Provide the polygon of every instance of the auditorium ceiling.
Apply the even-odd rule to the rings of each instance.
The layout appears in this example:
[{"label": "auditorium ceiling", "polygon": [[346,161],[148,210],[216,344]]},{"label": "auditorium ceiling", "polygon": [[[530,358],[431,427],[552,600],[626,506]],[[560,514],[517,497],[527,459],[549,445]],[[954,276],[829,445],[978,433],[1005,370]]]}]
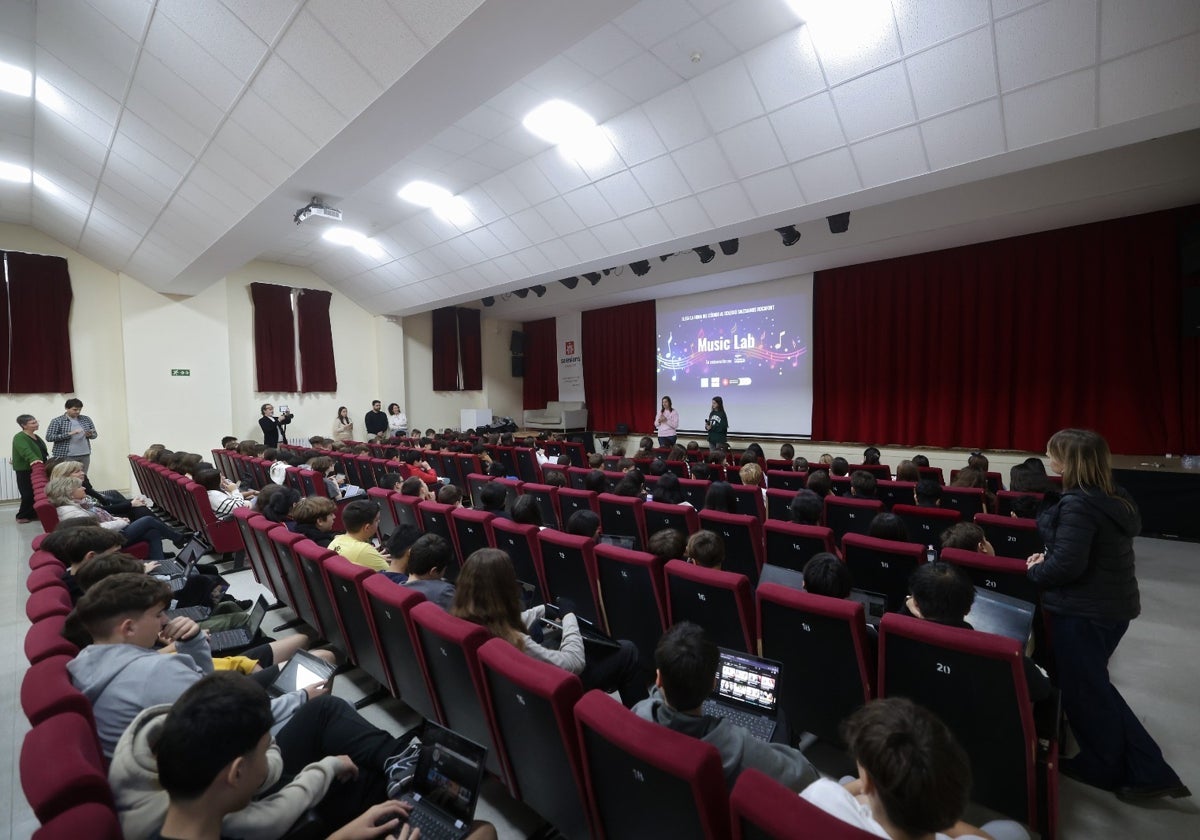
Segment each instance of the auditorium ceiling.
[{"label": "auditorium ceiling", "polygon": [[[1200,201],[1200,3],[1188,0],[393,0],[5,0],[0,5],[0,222],[30,225],[105,266],[165,293],[191,295],[254,259],[307,267],[368,310],[393,316],[494,298],[493,312],[518,319],[763,279]],[[315,196],[344,214],[340,224],[313,216],[297,226],[292,216]],[[547,102],[566,103],[566,121],[529,127]],[[849,231],[832,234],[826,218],[850,211]],[[803,236],[789,248],[774,229],[791,225]],[[716,247],[715,258],[702,264],[693,247]],[[721,253],[718,241],[739,239],[736,254]],[[604,270],[598,281],[556,282]],[[639,277],[628,266],[646,260],[650,271]]]}]

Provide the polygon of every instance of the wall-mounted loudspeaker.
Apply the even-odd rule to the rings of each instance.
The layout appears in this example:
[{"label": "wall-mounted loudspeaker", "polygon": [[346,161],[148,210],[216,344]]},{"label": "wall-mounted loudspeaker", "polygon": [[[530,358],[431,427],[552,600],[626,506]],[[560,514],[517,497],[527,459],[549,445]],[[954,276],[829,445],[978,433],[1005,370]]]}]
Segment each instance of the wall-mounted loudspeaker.
[{"label": "wall-mounted loudspeaker", "polygon": [[523,332],[513,330],[511,334],[510,341],[510,352],[515,355],[523,355],[525,335]]},{"label": "wall-mounted loudspeaker", "polygon": [[514,356],[511,357],[511,373],[512,377],[517,378],[523,377],[524,371],[524,361],[523,356]]}]

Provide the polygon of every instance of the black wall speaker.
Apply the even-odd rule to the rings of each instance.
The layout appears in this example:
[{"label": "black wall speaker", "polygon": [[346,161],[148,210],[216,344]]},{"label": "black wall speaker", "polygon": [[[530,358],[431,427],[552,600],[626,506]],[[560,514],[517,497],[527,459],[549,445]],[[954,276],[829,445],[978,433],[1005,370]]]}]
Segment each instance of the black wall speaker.
[{"label": "black wall speaker", "polygon": [[524,373],[524,363],[523,356],[517,356],[515,355],[511,357],[511,376],[517,378],[523,377]]},{"label": "black wall speaker", "polygon": [[516,331],[512,331],[510,339],[510,353],[517,355],[523,355],[525,336],[524,332]]},{"label": "black wall speaker", "polygon": [[1178,244],[1181,276],[1187,277],[1200,274],[1200,221],[1180,228]]},{"label": "black wall speaker", "polygon": [[1182,336],[1187,337],[1200,337],[1200,286],[1182,288]]}]

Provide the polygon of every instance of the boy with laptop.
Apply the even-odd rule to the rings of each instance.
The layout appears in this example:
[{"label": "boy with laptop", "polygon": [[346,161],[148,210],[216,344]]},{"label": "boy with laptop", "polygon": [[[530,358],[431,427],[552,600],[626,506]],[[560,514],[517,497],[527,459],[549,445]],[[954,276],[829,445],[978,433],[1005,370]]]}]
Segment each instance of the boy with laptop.
[{"label": "boy with laptop", "polygon": [[662,636],[655,650],[656,678],[650,697],[634,706],[633,711],[641,717],[702,740],[716,747],[720,755],[726,779],[731,788],[743,769],[750,767],[763,772],[795,791],[799,791],[818,778],[818,773],[800,751],[787,745],[759,740],[749,730],[725,718],[706,715],[702,706],[717,685],[720,651],[700,626],[689,622],[680,622]]}]

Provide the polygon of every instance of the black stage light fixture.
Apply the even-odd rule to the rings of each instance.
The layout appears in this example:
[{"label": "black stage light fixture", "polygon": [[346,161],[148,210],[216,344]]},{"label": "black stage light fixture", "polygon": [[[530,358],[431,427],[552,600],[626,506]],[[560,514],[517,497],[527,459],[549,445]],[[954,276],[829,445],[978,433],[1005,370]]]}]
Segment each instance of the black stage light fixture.
[{"label": "black stage light fixture", "polygon": [[848,231],[850,216],[850,212],[839,213],[826,217],[831,234],[840,234]]},{"label": "black stage light fixture", "polygon": [[674,256],[674,254],[667,254],[665,255],[660,255],[659,259],[661,260],[659,261],[665,262],[672,256]]},{"label": "black stage light fixture", "polygon": [[576,288],[578,284],[578,277],[572,276],[567,278],[561,279],[558,282],[568,289],[572,290]]},{"label": "black stage light fixture", "polygon": [[642,260],[629,264],[635,275],[640,277],[646,275],[650,269],[650,263],[646,260]]},{"label": "black stage light fixture", "polygon": [[484,307],[492,307],[495,303],[495,297],[489,296],[482,299],[482,303]]},{"label": "black stage light fixture", "polygon": [[738,251],[739,247],[739,240],[736,238],[728,240],[722,241],[719,244],[720,249],[724,255],[729,256],[735,255]]},{"label": "black stage light fixture", "polygon": [[793,224],[785,227],[776,228],[775,231],[781,235],[783,246],[790,247],[800,240],[801,234]]},{"label": "black stage light fixture", "polygon": [[[602,277],[601,273],[597,272],[589,272],[582,275],[592,286],[598,285]],[[608,273],[607,269],[604,273]]]},{"label": "black stage light fixture", "polygon": [[706,264],[712,261],[715,257],[715,253],[711,246],[706,245],[692,249],[700,258],[701,264]]},{"label": "black stage light fixture", "polygon": [[543,285],[535,285],[528,290],[533,291],[538,298],[543,297],[546,292],[546,287]]},{"label": "black stage light fixture", "polygon": [[513,292],[518,298],[525,299],[528,295],[529,289],[520,289]]}]

